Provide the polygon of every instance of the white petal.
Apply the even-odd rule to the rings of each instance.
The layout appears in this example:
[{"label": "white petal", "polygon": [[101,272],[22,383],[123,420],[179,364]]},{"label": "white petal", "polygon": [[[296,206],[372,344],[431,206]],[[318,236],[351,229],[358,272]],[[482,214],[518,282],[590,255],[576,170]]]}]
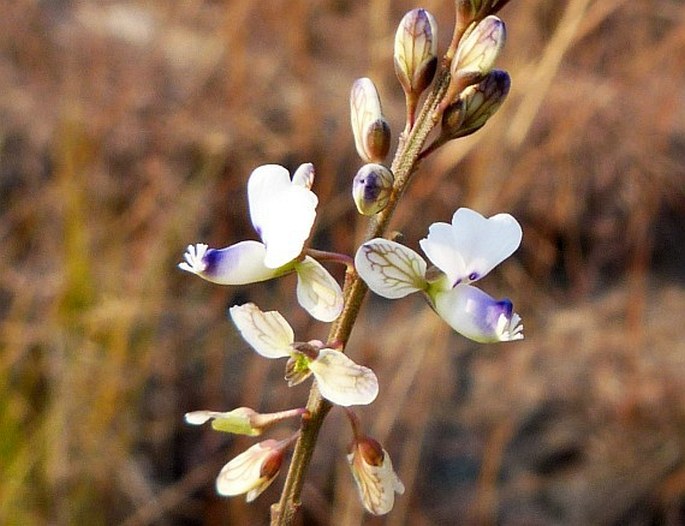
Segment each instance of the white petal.
[{"label": "white petal", "polygon": [[523,329],[519,315],[513,312],[513,306],[509,300],[498,301],[479,289],[471,285],[461,284],[448,291],[436,293],[434,300],[434,305],[437,312],[452,328],[464,336],[477,342],[486,343],[523,339]]},{"label": "white petal", "polygon": [[503,213],[487,218],[468,208],[460,208],[454,214],[451,225],[446,223],[436,223],[430,226],[428,237],[420,241],[421,248],[432,262],[447,275],[452,285],[476,281],[486,275],[496,266],[511,255],[519,247],[522,237],[522,230],[518,222],[511,215]]},{"label": "white petal", "polygon": [[190,412],[185,414],[185,420],[188,424],[195,425],[201,425],[205,423],[211,419],[221,417],[224,413],[213,411],[201,410]]},{"label": "white petal", "polygon": [[310,190],[313,185],[315,175],[315,171],[314,167],[312,163],[305,163],[300,165],[293,175],[293,179],[292,180],[293,184],[302,186]]},{"label": "white petal", "polygon": [[247,493],[248,502],[252,500],[268,487],[275,477],[266,478],[262,476],[261,470],[264,463],[274,451],[274,447],[279,443],[275,440],[267,440],[254,445],[228,462],[222,469],[216,480],[217,491],[220,495],[233,496]]},{"label": "white petal", "polygon": [[297,297],[300,304],[313,318],[326,322],[332,322],[341,314],[343,306],[343,295],[339,284],[321,264],[310,256],[306,256],[302,261],[295,263],[295,269],[298,277],[297,290]]},{"label": "white petal", "polygon": [[360,246],[355,257],[355,266],[358,273],[372,291],[381,296],[391,299],[401,298],[415,292],[426,289],[427,284],[425,279],[426,269],[426,262],[418,253],[396,242],[376,237]]},{"label": "white petal", "polygon": [[359,458],[355,458],[356,451],[347,456],[356,482],[360,498],[366,510],[375,515],[384,515],[391,511],[394,505],[395,493],[403,494],[405,490],[404,486],[395,472],[388,452],[383,448],[383,461],[380,467],[368,464]]},{"label": "white petal", "polygon": [[184,256],[185,261],[178,264],[178,268],[193,273],[208,281],[224,285],[238,285],[258,282],[270,279],[287,273],[290,269],[286,268],[276,269],[266,267],[263,262],[266,254],[265,246],[261,243],[256,241],[243,241],[222,249],[209,248],[206,244],[189,245]]},{"label": "white petal", "polygon": [[233,306],[229,310],[232,319],[244,339],[256,352],[265,357],[272,359],[290,356],[292,349],[291,345],[294,341],[294,334],[292,328],[279,312],[275,311],[263,312],[254,303],[249,303],[239,306]]},{"label": "white petal", "polygon": [[310,362],[309,367],[316,379],[322,396],[335,404],[343,406],[362,405],[370,404],[376,398],[379,388],[377,377],[371,369],[357,364],[341,352],[331,349],[324,348],[319,351],[319,355],[316,360]]},{"label": "white petal", "polygon": [[267,248],[264,264],[270,268],[277,268],[295,259],[301,252],[305,242],[309,236],[314,222],[318,200],[315,194],[301,184],[293,184],[286,169],[278,165],[266,165],[253,170],[248,182],[248,198],[252,223]]}]

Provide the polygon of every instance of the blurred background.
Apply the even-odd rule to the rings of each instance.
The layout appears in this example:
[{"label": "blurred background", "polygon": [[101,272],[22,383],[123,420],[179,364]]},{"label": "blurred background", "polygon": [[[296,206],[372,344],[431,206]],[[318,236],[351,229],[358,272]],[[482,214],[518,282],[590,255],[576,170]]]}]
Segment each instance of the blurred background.
[{"label": "blurred background", "polygon": [[[243,404],[267,412],[304,404],[309,384],[287,389],[281,364],[257,358],[226,318],[227,307],[247,301],[284,313],[300,339],[325,338],[327,326],[311,320],[295,301],[294,276],[249,287],[215,286],[176,268],[188,243],[203,242],[220,247],[255,236],[247,215],[245,182],[259,164],[314,162],[320,207],[312,247],[352,253],[364,227],[350,199],[350,182],[360,164],[349,128],[348,92],[356,77],[371,76],[377,84],[395,137],[403,126],[404,97],[392,70],[394,30],[404,12],[419,5],[406,1],[192,0],[184,2],[148,1],[8,0],[0,22],[0,524],[242,525],[268,523],[268,506],[278,498],[283,476],[253,504],[216,497],[213,482],[222,464],[255,442],[183,424],[183,413],[197,409],[228,410]],[[508,26],[508,44],[499,65],[513,76],[512,92],[501,111],[477,134],[444,147],[423,163],[391,226],[415,249],[431,222],[449,220],[456,207],[469,206],[487,215],[507,210],[524,224],[523,248],[481,283],[490,294],[511,297],[526,326],[525,341],[493,346],[476,345],[451,332],[417,296],[393,302],[368,295],[348,350],[354,359],[375,369],[382,386],[377,402],[358,411],[368,433],[383,442],[408,490],[386,518],[363,514],[344,456],[351,434],[341,412],[333,411],[325,424],[304,489],[303,524],[684,525],[685,521],[685,4],[682,0],[604,1],[596,0],[512,0],[501,13]],[[440,25],[441,50],[445,50],[453,25],[453,1],[424,1]],[[271,439],[289,435],[294,422],[267,433]]]}]

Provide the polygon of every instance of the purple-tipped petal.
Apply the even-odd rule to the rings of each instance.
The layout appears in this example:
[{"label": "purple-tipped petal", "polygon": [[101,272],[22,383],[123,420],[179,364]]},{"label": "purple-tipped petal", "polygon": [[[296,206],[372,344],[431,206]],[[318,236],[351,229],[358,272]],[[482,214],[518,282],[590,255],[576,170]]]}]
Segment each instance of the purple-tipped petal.
[{"label": "purple-tipped petal", "polygon": [[435,310],[453,329],[468,338],[478,342],[485,343],[523,339],[523,328],[519,315],[514,312],[512,302],[506,299],[498,301],[476,287],[469,285],[463,284],[457,286],[450,290],[436,293],[433,299]]},{"label": "purple-tipped petal", "polygon": [[210,282],[225,285],[239,285],[264,281],[287,273],[291,269],[284,268],[276,269],[265,266],[264,261],[266,250],[262,243],[255,241],[244,241],[222,249],[213,249],[204,244],[189,245],[184,256],[185,261],[178,265],[181,269],[195,274]]}]

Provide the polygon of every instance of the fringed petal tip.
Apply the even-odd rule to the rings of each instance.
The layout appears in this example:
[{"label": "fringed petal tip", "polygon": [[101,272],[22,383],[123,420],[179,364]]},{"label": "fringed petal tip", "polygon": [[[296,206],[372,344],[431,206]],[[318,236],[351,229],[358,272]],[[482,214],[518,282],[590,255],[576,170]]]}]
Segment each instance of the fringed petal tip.
[{"label": "fringed petal tip", "polygon": [[524,339],[523,329],[524,329],[521,318],[517,313],[513,313],[510,320],[505,314],[501,314],[497,322],[497,327],[496,331],[500,336],[500,341],[512,341]]},{"label": "fringed petal tip", "polygon": [[179,263],[178,268],[194,274],[200,274],[206,270],[207,266],[205,259],[205,255],[209,249],[208,245],[201,243],[196,243],[198,244],[188,246],[183,256],[185,261]]}]

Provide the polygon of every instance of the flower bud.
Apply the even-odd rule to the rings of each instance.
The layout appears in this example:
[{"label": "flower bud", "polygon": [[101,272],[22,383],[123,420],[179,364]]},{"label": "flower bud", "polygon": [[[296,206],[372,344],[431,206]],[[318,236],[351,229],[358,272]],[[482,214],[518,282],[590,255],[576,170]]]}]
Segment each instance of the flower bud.
[{"label": "flower bud", "polygon": [[391,195],[394,181],[394,177],[391,171],[383,165],[371,163],[361,167],[355,176],[353,181],[352,192],[354,201],[360,214],[370,216],[379,212],[385,208]]},{"label": "flower bud", "polygon": [[478,84],[467,87],[460,95],[457,101],[446,109],[442,118],[442,141],[450,140],[470,135],[482,127],[498,110],[508,95],[510,88],[510,77],[507,72],[500,70],[493,70]]},{"label": "flower bud", "polygon": [[271,484],[280,470],[286,448],[293,440],[292,438],[281,441],[277,441],[272,439],[257,443],[227,463],[222,469],[216,481],[217,492],[221,495],[230,496],[245,494],[247,502],[251,502]]},{"label": "flower bud", "polygon": [[437,25],[433,16],[427,10],[418,8],[410,11],[402,18],[395,35],[394,52],[394,65],[396,74],[407,96],[417,98],[430,84],[435,74],[437,63]]},{"label": "flower bud", "polygon": [[201,425],[210,420],[213,429],[223,432],[253,436],[258,436],[268,427],[285,419],[305,414],[308,411],[304,408],[297,408],[274,413],[261,414],[247,407],[241,407],[228,412],[220,412],[203,410],[186,413],[185,418],[186,422],[192,425]]},{"label": "flower bud", "polygon": [[468,35],[460,41],[456,54],[451,66],[451,77],[456,81],[460,79],[468,79],[471,84],[478,81],[491,70],[504,45],[506,37],[505,25],[502,20],[495,16],[488,16],[478,23]]},{"label": "flower bud", "polygon": [[375,515],[382,515],[391,511],[394,505],[395,493],[402,494],[405,488],[395,472],[389,455],[378,442],[371,438],[363,436],[357,436],[347,457],[352,473],[356,483],[361,501],[366,510]]},{"label": "flower bud", "polygon": [[354,82],[350,96],[350,106],[351,124],[356,148],[359,155],[365,162],[381,162],[386,156],[390,147],[391,134],[389,125],[383,116],[379,96],[375,86],[369,78],[361,78]]}]

